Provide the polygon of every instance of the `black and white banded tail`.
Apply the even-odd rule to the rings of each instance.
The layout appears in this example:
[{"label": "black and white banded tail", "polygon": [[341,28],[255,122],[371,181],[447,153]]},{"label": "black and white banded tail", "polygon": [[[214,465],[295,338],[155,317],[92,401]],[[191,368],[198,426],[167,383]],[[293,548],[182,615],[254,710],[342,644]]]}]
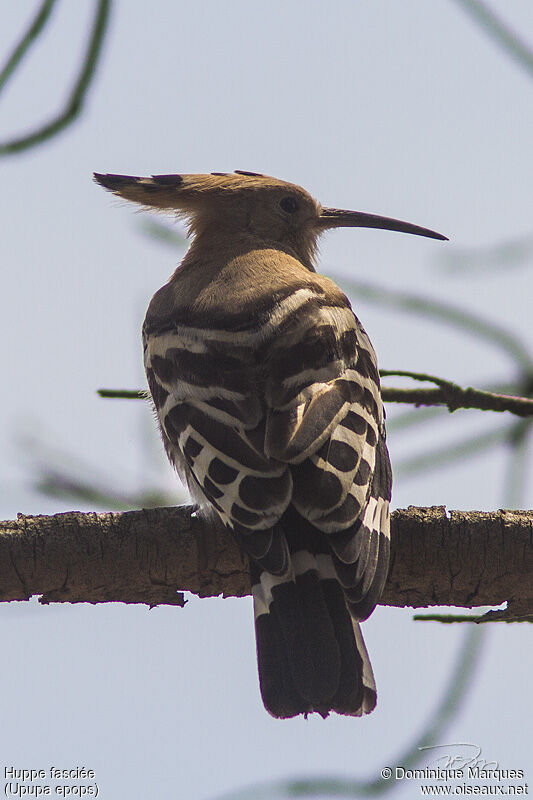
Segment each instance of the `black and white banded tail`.
[{"label": "black and white banded tail", "polygon": [[371,665],[358,622],[351,617],[332,560],[327,541],[291,507],[281,518],[279,535],[287,538],[291,566],[285,576],[273,576],[252,564],[252,578],[260,687],[264,705],[275,717],[284,718],[316,712],[325,717],[331,710],[341,714],[358,716],[371,712],[376,704],[376,688]]}]

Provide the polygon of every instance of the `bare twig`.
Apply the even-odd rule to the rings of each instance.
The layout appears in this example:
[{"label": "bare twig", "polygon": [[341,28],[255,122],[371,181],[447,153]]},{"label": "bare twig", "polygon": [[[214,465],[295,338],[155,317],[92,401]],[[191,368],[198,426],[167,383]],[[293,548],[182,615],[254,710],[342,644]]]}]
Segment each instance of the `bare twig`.
[{"label": "bare twig", "polygon": [[[383,399],[387,402],[408,403],[418,406],[423,405],[427,406],[446,405],[451,412],[460,408],[467,409],[490,410],[498,412],[508,411],[516,415],[524,417],[533,416],[533,399],[504,395],[471,388],[464,388],[450,381],[433,376],[415,372],[380,370],[381,376],[401,376],[410,377],[415,380],[437,383],[440,389],[405,389],[386,387],[381,388]],[[150,395],[144,390],[98,389],[99,397],[121,399],[146,399]]]},{"label": "bare twig", "polygon": [[148,400],[150,396],[148,390],[137,390],[115,389],[98,389],[97,392],[99,396],[103,398],[120,399]]},{"label": "bare twig", "polygon": [[83,107],[89,87],[95,74],[107,26],[111,0],[98,0],[93,27],[90,37],[85,57],[78,77],[68,99],[65,107],[60,114],[34,131],[19,138],[15,138],[0,144],[0,157],[23,151],[39,144],[54,136],[73,122],[80,113]]},{"label": "bare twig", "polygon": [[456,0],[480,25],[508,54],[512,56],[518,64],[533,76],[533,51],[517,34],[480,0]]},{"label": "bare twig", "polygon": [[418,381],[435,383],[440,389],[413,390],[384,388],[382,392],[384,399],[389,402],[408,402],[417,405],[446,405],[451,413],[460,408],[467,409],[490,410],[498,412],[509,411],[515,415],[525,417],[533,415],[533,399],[506,395],[475,389],[470,387],[464,388],[453,382],[429,374],[395,370],[379,370],[382,377],[395,376],[408,377]]},{"label": "bare twig", "polygon": [[57,0],[44,0],[31,24],[14,49],[0,73],[0,91],[1,91],[24,57],[32,44],[36,41],[49,19],[54,6]]},{"label": "bare twig", "polygon": [[528,622],[533,623],[533,614],[519,615],[515,612],[510,613],[506,610],[496,611],[492,610],[482,615],[461,615],[447,614],[443,615],[439,614],[418,614],[413,616],[413,621],[434,621],[445,624],[460,623],[474,623],[478,624],[499,621],[508,623],[515,622]]}]

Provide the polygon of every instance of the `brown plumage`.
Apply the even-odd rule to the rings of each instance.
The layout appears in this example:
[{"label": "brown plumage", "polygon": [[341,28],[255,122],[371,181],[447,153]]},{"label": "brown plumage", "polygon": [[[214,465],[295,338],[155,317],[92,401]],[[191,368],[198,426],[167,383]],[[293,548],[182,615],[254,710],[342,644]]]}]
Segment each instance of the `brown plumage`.
[{"label": "brown plumage", "polygon": [[389,218],[321,207],[303,188],[268,176],[241,171],[232,174],[133,176],[94,175],[97,182],[117,195],[149,208],[173,212],[187,220],[193,241],[179,268],[151,300],[143,328],[145,368],[167,455],[204,509],[217,515],[250,557],[261,692],[266,708],[277,718],[313,712],[358,715],[371,712],[376,703],[375,681],[359,626],[377,604],[388,572],[391,474],[385,439],[384,419],[375,351],[344,294],[332,281],[315,273],[316,245],[321,232],[334,227],[377,227],[442,239],[441,234]]}]

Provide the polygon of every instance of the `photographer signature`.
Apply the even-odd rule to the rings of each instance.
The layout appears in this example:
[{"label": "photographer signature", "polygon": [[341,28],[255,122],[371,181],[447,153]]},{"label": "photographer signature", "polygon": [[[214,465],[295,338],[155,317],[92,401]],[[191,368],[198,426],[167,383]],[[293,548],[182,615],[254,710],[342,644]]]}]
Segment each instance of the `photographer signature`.
[{"label": "photographer signature", "polygon": [[480,746],[470,743],[451,743],[447,744],[443,744],[423,746],[418,749],[421,751],[434,751],[437,755],[434,763],[440,767],[446,769],[463,769],[469,767],[477,767],[483,769],[498,769],[499,765],[497,761],[488,761],[482,757],[482,750]]}]

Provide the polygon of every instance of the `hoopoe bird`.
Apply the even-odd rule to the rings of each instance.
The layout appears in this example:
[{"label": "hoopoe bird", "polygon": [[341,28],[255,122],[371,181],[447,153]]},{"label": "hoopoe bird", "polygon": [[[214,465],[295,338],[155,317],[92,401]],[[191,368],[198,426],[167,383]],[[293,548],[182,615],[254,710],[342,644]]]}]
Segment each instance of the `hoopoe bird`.
[{"label": "hoopoe bird", "polygon": [[347,298],[334,282],[314,271],[318,239],[323,232],[336,227],[380,228],[440,239],[447,238],[433,231],[393,219],[364,213],[322,207],[302,187],[257,173],[239,171],[228,173],[161,175],[147,177],[95,174],[95,181],[119,197],[155,209],[173,212],[187,220],[193,243],[169,281],[152,297],[143,326],[144,363],[166,453],[199,505],[218,517],[250,558],[260,687],[265,708],[277,718],[317,712],[324,717],[331,711],[355,717],[372,712],[376,704],[376,685],[359,624],[371,614],[382,593],[389,566],[389,511],[392,477],[385,437],[384,415],[375,351]]}]

